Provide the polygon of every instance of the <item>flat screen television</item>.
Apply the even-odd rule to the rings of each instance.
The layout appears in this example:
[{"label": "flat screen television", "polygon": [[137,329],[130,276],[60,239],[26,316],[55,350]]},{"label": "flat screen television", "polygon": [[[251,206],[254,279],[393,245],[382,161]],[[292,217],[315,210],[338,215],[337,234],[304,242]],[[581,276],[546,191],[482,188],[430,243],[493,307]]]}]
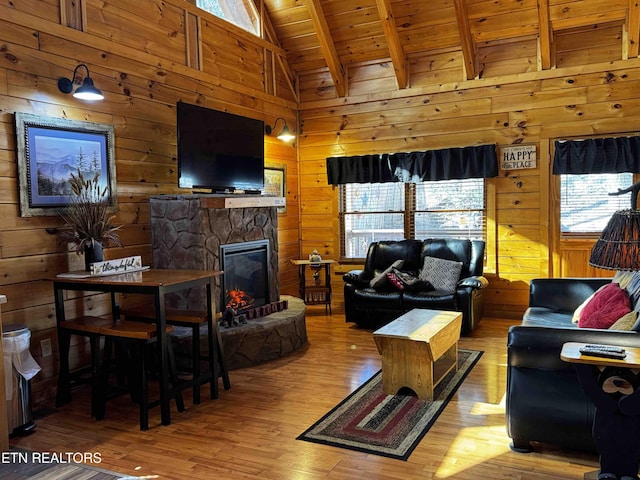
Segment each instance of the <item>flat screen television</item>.
[{"label": "flat screen television", "polygon": [[262,121],[178,101],[177,107],[178,178],[180,187],[187,188],[211,189],[214,193],[228,193],[239,192],[259,194],[264,187],[264,122]]}]

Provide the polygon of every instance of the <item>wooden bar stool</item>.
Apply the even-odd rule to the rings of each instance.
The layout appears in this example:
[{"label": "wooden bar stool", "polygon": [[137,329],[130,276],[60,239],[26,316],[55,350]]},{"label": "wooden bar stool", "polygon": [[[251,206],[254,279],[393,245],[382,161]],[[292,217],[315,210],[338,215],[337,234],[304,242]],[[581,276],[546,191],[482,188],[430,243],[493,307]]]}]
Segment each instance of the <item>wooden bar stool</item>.
[{"label": "wooden bar stool", "polygon": [[[112,343],[118,342],[127,346],[135,365],[135,381],[131,381],[131,375],[128,375],[130,389],[140,404],[140,430],[148,430],[148,415],[149,409],[160,404],[159,400],[150,402],[148,393],[147,356],[150,352],[149,346],[157,343],[157,334],[155,324],[140,322],[121,320],[109,326],[100,327],[100,334],[105,336],[105,345],[104,368],[99,397],[97,401],[96,414],[97,419],[103,419],[105,414],[107,396],[109,367],[111,360]],[[177,370],[171,342],[167,342],[167,354],[169,361],[169,372],[158,372],[158,375],[168,374],[171,386],[170,397],[174,397],[178,412],[184,412],[184,405],[181,390],[178,386]],[[173,326],[166,326],[167,335],[173,330]]]},{"label": "wooden bar stool", "polygon": [[[55,406],[58,408],[71,400],[71,389],[73,384],[91,383],[91,416],[96,417],[96,406],[95,397],[99,389],[98,385],[100,361],[100,328],[107,327],[114,323],[110,315],[105,317],[83,316],[60,322],[57,326],[57,330],[59,350],[59,370]],[[89,379],[84,379],[85,371],[70,372],[69,360],[70,344],[72,335],[87,337],[90,343],[91,361]]]},{"label": "wooden bar stool", "polygon": [[[192,384],[193,392],[193,404],[200,404],[200,387],[208,381],[210,385],[210,397],[214,399],[219,397],[218,378],[222,376],[224,388],[228,391],[231,386],[228,372],[224,361],[222,341],[217,322],[209,321],[206,311],[187,310],[167,308],[165,313],[166,317],[166,324],[171,325],[191,328],[191,342],[192,346],[191,359],[191,370],[192,378],[190,382],[182,384],[185,389]],[[155,310],[153,305],[140,305],[121,310],[121,316],[125,319],[148,322],[155,321]],[[201,355],[200,346],[200,329],[205,323],[207,327],[207,339],[208,351],[206,356]],[[206,360],[209,368],[207,372],[201,372],[200,363],[202,359]]]}]

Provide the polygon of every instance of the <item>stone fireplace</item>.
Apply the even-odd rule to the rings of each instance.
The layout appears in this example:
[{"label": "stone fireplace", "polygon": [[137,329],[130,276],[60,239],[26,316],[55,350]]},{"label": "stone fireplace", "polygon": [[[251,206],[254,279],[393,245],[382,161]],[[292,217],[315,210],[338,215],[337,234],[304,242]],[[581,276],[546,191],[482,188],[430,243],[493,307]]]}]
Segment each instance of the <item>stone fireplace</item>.
[{"label": "stone fireplace", "polygon": [[[206,270],[225,271],[223,275],[217,277],[213,294],[218,313],[224,310],[226,291],[238,287],[243,290],[252,290],[258,302],[271,303],[281,300],[278,277],[277,207],[283,205],[284,199],[275,197],[235,195],[229,196],[210,194],[190,194],[186,195],[163,195],[150,197],[153,262],[153,268]],[[288,309],[264,316],[230,328],[220,327],[226,364],[229,369],[245,367],[284,356],[304,346],[307,342],[304,301],[295,297],[283,296],[282,300],[288,304]],[[205,289],[192,289],[167,298],[169,306],[182,309],[203,309],[205,304]],[[175,345],[190,352],[190,333],[175,326],[173,336]],[[207,351],[206,335],[201,335],[201,352]],[[233,270],[236,266],[239,271],[234,282]]]},{"label": "stone fireplace", "polygon": [[[279,301],[277,233],[278,221],[277,213],[278,197],[247,196],[241,195],[230,196],[210,194],[193,194],[189,195],[163,195],[150,197],[150,204],[152,234],[153,268],[208,270],[224,271],[221,262],[221,247],[230,248],[236,244],[266,240],[268,244],[268,301]],[[175,297],[171,301],[174,308],[202,309],[204,304],[204,292],[200,290],[185,293]],[[215,285],[214,298],[220,313],[224,286],[219,276]]]}]

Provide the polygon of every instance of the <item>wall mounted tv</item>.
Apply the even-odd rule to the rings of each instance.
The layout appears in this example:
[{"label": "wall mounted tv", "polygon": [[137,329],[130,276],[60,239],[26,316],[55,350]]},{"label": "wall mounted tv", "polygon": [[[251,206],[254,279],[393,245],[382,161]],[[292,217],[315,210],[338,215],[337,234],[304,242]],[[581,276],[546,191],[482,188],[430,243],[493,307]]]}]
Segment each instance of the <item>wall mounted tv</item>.
[{"label": "wall mounted tv", "polygon": [[259,194],[264,186],[264,121],[253,119],[182,102],[177,102],[178,175],[179,187],[186,188],[211,189],[214,193],[243,193]]}]

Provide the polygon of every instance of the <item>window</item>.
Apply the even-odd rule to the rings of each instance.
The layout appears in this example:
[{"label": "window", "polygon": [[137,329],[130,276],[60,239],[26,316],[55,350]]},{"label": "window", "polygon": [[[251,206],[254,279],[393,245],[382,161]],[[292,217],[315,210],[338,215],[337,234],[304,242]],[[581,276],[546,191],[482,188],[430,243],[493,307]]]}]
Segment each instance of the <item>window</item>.
[{"label": "window", "polygon": [[377,183],[375,184],[348,184],[340,186],[341,198],[341,213],[342,239],[341,256],[348,258],[362,258],[366,257],[368,246],[371,242],[379,240],[397,240],[405,238],[404,228],[405,214],[405,183]]},{"label": "window", "polygon": [[210,13],[260,37],[260,23],[258,13],[252,0],[191,0],[197,7]]},{"label": "window", "polygon": [[466,179],[464,180],[452,180],[414,184],[406,183],[348,184],[340,186],[341,257],[349,259],[361,259],[366,257],[368,247],[371,242],[382,240],[398,240],[406,238],[458,238],[483,239],[486,213],[484,179]]},{"label": "window", "polygon": [[633,182],[633,173],[616,173],[614,174],[566,174],[560,175],[560,189],[561,193],[560,210],[561,233],[569,235],[574,234],[588,234],[599,235],[615,211],[630,208],[630,194],[613,196],[608,194],[631,186]]},{"label": "window", "polygon": [[484,181],[480,179],[468,179],[464,180],[452,180],[433,182],[424,182],[416,185],[415,238],[435,238],[433,237],[483,239],[485,208]]}]

